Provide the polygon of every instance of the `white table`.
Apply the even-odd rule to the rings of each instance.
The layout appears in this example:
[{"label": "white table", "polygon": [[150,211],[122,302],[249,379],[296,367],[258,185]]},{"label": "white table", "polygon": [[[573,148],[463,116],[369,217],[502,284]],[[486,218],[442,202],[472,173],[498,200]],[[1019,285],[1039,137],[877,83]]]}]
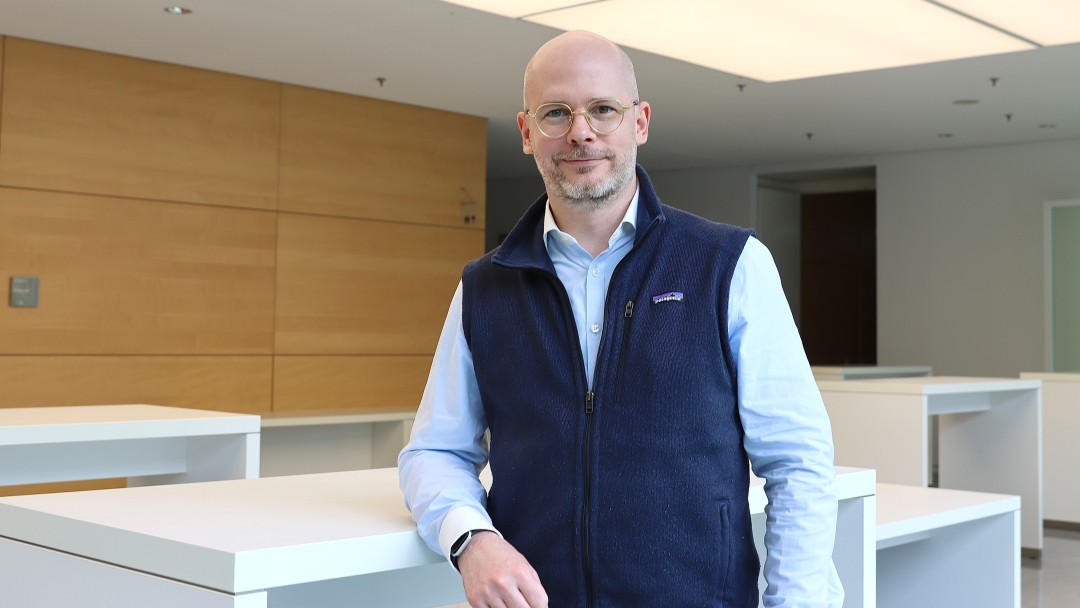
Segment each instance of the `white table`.
[{"label": "white table", "polygon": [[938,416],[937,466],[939,487],[1020,496],[1022,501],[1022,544],[1025,554],[1040,556],[1042,548],[1041,383],[1035,380],[937,376],[847,381],[822,381],[818,384],[832,423],[836,463],[876,469],[880,482],[920,486],[929,486],[930,455],[929,430],[930,416]]},{"label": "white table", "polygon": [[[17,497],[0,499],[0,588],[6,605],[33,608],[72,606],[87,608],[295,608],[391,607],[404,608],[450,604],[464,600],[459,577],[441,556],[427,549],[417,534],[399,491],[396,468],[357,471]],[[842,468],[838,473],[841,501],[836,560],[852,608],[873,607],[875,472]],[[760,512],[766,503],[760,481],[750,491],[752,509]]]},{"label": "white table", "polygon": [[1053,527],[1080,529],[1080,476],[1077,469],[1080,458],[1080,373],[1040,373],[1033,372],[1019,374],[1024,379],[1042,381],[1043,451],[1043,468],[1044,490],[1043,514],[1045,523]]},{"label": "white table", "polygon": [[1015,496],[879,483],[877,487],[877,608],[955,608],[961,606],[976,606],[980,608],[1020,608],[1020,498]]},{"label": "white table", "polygon": [[812,372],[816,380],[820,381],[843,380],[856,380],[901,377],[919,377],[932,375],[932,366],[891,366],[869,365],[844,365],[842,366],[811,366]]},{"label": "white table", "polygon": [[258,416],[149,405],[102,405],[94,406],[11,408],[0,409],[0,485],[13,485],[126,477],[131,485],[140,485],[251,478],[259,476],[259,444],[260,420]]},{"label": "white table", "polygon": [[382,408],[307,410],[266,413],[262,415],[261,476],[271,476],[331,472],[396,466],[398,454],[408,441],[417,408],[386,407]]}]

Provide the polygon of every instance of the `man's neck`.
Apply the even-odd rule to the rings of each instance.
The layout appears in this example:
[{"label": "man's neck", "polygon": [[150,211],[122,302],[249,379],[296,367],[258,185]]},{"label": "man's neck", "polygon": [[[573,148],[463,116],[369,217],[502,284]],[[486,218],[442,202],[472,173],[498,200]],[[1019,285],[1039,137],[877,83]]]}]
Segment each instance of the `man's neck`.
[{"label": "man's neck", "polygon": [[622,221],[637,190],[637,182],[635,178],[628,189],[616,199],[600,207],[588,207],[567,203],[557,198],[549,198],[553,217],[560,230],[573,236],[581,247],[595,257],[607,249],[610,238]]},{"label": "man's neck", "polygon": [[597,209],[587,209],[577,206],[570,206],[558,201],[551,201],[553,217],[560,230],[573,236],[581,247],[595,257],[607,249],[610,238],[622,220],[630,203],[630,198],[620,202],[613,202]]}]

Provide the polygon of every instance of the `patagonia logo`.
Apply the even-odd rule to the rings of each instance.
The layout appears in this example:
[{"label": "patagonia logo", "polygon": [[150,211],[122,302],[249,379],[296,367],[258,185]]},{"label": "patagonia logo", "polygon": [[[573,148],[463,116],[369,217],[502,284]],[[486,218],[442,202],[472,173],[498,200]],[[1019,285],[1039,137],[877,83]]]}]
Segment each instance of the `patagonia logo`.
[{"label": "patagonia logo", "polygon": [[652,296],[652,300],[653,304],[657,304],[665,302],[681,302],[685,295],[681,292],[673,291],[662,294]]}]

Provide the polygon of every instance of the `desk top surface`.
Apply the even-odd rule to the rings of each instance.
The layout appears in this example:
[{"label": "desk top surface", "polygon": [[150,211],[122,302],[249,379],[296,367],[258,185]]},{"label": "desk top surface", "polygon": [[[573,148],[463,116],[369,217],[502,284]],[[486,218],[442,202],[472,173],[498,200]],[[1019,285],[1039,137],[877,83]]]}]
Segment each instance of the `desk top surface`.
[{"label": "desk top surface", "polygon": [[859,380],[827,381],[818,381],[819,389],[823,392],[875,393],[888,394],[935,395],[970,393],[979,393],[1039,389],[1042,381],[1032,379],[945,376],[930,376],[928,377],[905,377]]},{"label": "desk top surface", "polygon": [[258,432],[260,428],[259,416],[193,409],[141,404],[9,408],[0,408],[0,445],[16,445],[149,438],[211,435]]},{"label": "desk top surface", "polygon": [[1025,379],[1034,379],[1055,382],[1075,382],[1080,383],[1080,373],[1060,372],[1025,372],[1020,374],[1020,378]]},{"label": "desk top surface", "polygon": [[932,372],[932,366],[920,365],[899,366],[895,365],[890,366],[882,365],[816,365],[811,367],[813,373],[817,375],[838,376],[849,379],[858,379],[862,377],[877,377],[930,376]]},{"label": "desk top surface", "polygon": [[345,408],[283,411],[261,413],[263,428],[336,425],[341,424],[354,424],[401,421],[409,421],[415,419],[417,411],[417,406],[404,407],[400,406],[386,406],[370,408]]},{"label": "desk top surface", "polygon": [[[357,575],[442,562],[443,558],[427,549],[417,534],[398,487],[396,468],[318,474],[0,498],[0,536],[48,547],[221,590],[240,592]],[[837,467],[841,499],[872,495],[876,489],[873,470]],[[761,511],[765,501],[761,480],[755,480],[750,492],[752,510]]]},{"label": "desk top surface", "polygon": [[1019,496],[938,488],[879,483],[877,487],[877,540],[884,540],[1013,511],[1018,511],[1021,506]]}]

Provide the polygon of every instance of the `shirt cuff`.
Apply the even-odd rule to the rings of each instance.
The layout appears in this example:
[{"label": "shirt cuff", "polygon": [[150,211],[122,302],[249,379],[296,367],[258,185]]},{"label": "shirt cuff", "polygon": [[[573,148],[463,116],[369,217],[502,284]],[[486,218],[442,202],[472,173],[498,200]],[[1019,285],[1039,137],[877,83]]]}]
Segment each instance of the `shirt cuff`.
[{"label": "shirt cuff", "polygon": [[439,538],[439,545],[445,558],[450,562],[450,553],[453,543],[464,534],[471,530],[489,530],[503,537],[494,527],[488,515],[484,512],[468,507],[460,507],[452,510],[447,514],[440,529]]}]

